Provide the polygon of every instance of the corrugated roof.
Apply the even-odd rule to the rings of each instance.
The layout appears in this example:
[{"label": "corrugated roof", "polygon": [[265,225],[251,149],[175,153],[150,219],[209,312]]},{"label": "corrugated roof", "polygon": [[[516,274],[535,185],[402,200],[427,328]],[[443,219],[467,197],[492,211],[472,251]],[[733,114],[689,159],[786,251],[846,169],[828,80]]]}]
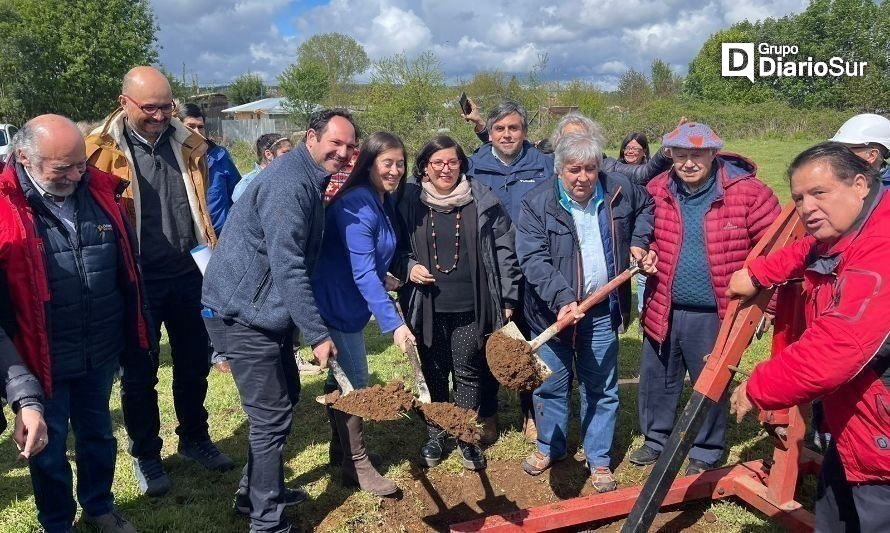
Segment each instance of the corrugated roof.
[{"label": "corrugated roof", "polygon": [[266,114],[287,114],[290,112],[283,106],[288,100],[283,97],[275,97],[271,98],[267,98],[244,104],[228,108],[221,110],[225,113],[254,112],[260,111]]}]

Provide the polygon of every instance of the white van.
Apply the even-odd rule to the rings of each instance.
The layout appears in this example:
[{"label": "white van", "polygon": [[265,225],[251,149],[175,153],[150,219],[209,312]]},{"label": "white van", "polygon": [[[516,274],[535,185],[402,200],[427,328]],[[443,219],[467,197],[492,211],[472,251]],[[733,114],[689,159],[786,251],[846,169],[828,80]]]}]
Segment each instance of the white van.
[{"label": "white van", "polygon": [[11,150],[11,141],[13,136],[16,132],[17,128],[11,124],[0,124],[0,161],[5,160],[10,152]]}]

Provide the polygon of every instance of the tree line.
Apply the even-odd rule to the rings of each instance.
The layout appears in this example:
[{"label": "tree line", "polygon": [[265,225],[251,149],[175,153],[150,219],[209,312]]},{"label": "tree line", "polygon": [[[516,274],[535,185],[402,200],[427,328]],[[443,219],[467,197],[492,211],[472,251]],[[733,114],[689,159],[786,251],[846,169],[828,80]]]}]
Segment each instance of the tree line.
[{"label": "tree line", "polygon": [[[549,57],[543,53],[530,71],[521,75],[481,69],[467,79],[448,80],[435,54],[427,52],[414,56],[399,54],[371,62],[362,46],[349,36],[337,33],[315,35],[300,45],[294,61],[277,79],[280,95],[287,96],[296,121],[302,123],[316,105],[345,106],[355,110],[366,129],[386,129],[400,134],[410,142],[446,130],[470,147],[477,141],[457,113],[457,97],[463,90],[485,110],[506,97],[520,101],[532,114],[532,139],[545,137],[556,117],[549,114],[550,105],[572,106],[601,122],[615,144],[630,130],[659,135],[674,125],[681,114],[708,121],[726,136],[800,135],[821,137],[832,132],[852,111],[871,111],[890,102],[890,0],[813,0],[803,13],[756,22],[743,21],[708,38],[683,77],[660,59],[654,60],[646,73],[631,69],[622,75],[615,90],[606,92],[587,80],[558,80],[548,75]],[[148,0],[0,0],[0,120],[18,123],[43,112],[58,112],[79,120],[94,120],[107,114],[115,104],[122,76],[132,65],[157,63],[156,23]],[[720,49],[721,42],[761,42],[799,45],[800,54],[821,58],[829,54],[870,63],[865,77],[855,78],[762,78],[753,83],[743,78],[721,78]],[[233,106],[271,95],[262,78],[247,72],[225,89]],[[200,89],[199,80],[186,81],[184,66],[182,79],[170,74],[175,97],[186,100]],[[357,76],[369,72],[369,83],[356,83]]]}]

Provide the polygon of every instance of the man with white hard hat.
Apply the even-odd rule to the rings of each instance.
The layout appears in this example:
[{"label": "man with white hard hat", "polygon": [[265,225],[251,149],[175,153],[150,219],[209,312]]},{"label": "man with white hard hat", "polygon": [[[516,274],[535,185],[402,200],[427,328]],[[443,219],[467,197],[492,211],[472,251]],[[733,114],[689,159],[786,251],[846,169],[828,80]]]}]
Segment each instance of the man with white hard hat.
[{"label": "man with white hard hat", "polygon": [[859,114],[846,121],[831,140],[845,144],[859,157],[869,163],[870,166],[879,170],[884,187],[890,185],[890,165],[886,161],[890,155],[890,119],[876,114]]}]

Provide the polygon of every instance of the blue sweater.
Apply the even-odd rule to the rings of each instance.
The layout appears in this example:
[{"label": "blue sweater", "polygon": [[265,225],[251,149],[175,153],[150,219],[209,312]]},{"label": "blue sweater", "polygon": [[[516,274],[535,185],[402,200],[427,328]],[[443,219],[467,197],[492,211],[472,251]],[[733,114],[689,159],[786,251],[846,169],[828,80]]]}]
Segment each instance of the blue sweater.
[{"label": "blue sweater", "polygon": [[705,215],[719,192],[715,184],[715,174],[712,174],[707,183],[698,190],[690,194],[683,185],[674,180],[671,185],[678,202],[682,224],[682,242],[672,286],[672,305],[708,309],[716,309],[717,305],[707,257],[704,221]]},{"label": "blue sweater", "polygon": [[390,333],[403,324],[394,304],[384,288],[383,282],[396,251],[396,237],[393,222],[387,212],[394,214],[393,200],[387,195],[385,199],[387,210],[370,184],[353,188],[334,200],[326,211],[326,230],[323,237],[319,259],[312,278],[312,286],[320,314],[328,327],[345,332],[357,332],[363,329],[373,313],[382,332]]}]

